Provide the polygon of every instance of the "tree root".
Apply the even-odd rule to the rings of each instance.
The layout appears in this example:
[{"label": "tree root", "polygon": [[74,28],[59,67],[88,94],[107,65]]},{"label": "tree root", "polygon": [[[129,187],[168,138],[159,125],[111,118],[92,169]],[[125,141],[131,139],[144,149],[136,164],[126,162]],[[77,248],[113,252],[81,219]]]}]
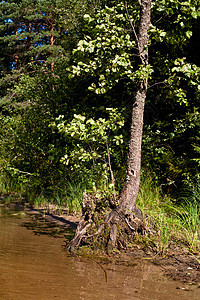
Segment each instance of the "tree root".
[{"label": "tree root", "polygon": [[[147,222],[143,222],[142,214],[140,210],[137,208],[134,213],[130,213],[129,215],[125,215],[119,206],[109,212],[110,208],[108,203],[107,213],[103,215],[102,212],[102,203],[106,203],[101,199],[97,199],[94,195],[88,194],[84,191],[83,198],[83,210],[82,217],[77,227],[76,232],[74,237],[68,244],[66,248],[69,252],[74,253],[77,248],[82,245],[86,244],[86,240],[89,244],[91,243],[87,240],[94,237],[98,238],[102,237],[101,243],[109,254],[116,246],[119,248],[126,248],[128,243],[132,242],[133,238],[139,233],[144,234],[147,232]],[[105,212],[105,206],[104,209]]]}]

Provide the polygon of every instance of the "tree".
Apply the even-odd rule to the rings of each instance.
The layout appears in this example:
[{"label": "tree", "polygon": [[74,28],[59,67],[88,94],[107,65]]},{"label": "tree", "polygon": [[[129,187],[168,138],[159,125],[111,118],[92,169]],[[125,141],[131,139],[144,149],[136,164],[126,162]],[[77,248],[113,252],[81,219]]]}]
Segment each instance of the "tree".
[{"label": "tree", "polygon": [[[193,86],[193,90],[198,92],[199,84],[198,67],[185,61],[181,58],[184,52],[184,48],[191,36],[191,21],[199,16],[199,7],[197,1],[181,3],[175,0],[173,1],[154,1],[151,9],[151,1],[143,1],[135,2],[130,5],[121,3],[112,7],[106,7],[94,17],[85,14],[86,25],[85,38],[79,42],[73,53],[77,64],[72,66],[70,73],[71,78],[84,74],[90,81],[89,90],[101,94],[106,93],[123,80],[127,85],[128,92],[134,96],[127,168],[126,180],[119,197],[119,204],[105,218],[104,222],[93,235],[89,234],[88,229],[94,222],[92,214],[86,208],[94,209],[93,201],[85,194],[83,198],[83,217],[77,229],[76,235],[67,248],[73,251],[83,237],[88,238],[99,233],[108,224],[110,233],[108,245],[115,245],[117,233],[117,225],[123,220],[129,229],[137,228],[137,218],[142,219],[142,215],[136,204],[136,200],[140,182],[141,148],[143,125],[144,106],[148,87],[148,82],[154,70],[154,74],[150,86],[160,88],[166,96],[167,104],[161,103],[168,106],[171,101],[177,106],[177,112],[180,107],[187,104],[189,99],[185,87]],[[150,23],[150,12],[153,12],[152,20],[156,23],[166,19],[158,28]],[[150,61],[153,67],[149,64],[148,49],[152,43]],[[167,53],[166,46],[171,47]],[[178,77],[181,72],[184,77]],[[151,33],[151,40],[148,39]]]},{"label": "tree", "polygon": [[[11,170],[15,169],[15,177],[18,169],[18,174],[31,173],[30,188],[36,194],[48,188],[52,190],[65,181],[67,170],[60,162],[60,158],[64,155],[64,144],[60,137],[55,135],[48,126],[61,112],[69,111],[69,105],[73,92],[68,79],[64,71],[69,65],[71,58],[70,50],[75,46],[77,38],[81,35],[81,18],[88,7],[88,1],[84,0],[77,1],[55,0],[30,1],[24,0],[15,1],[9,0],[0,2],[0,46],[2,50],[0,56],[0,115],[1,131],[7,132],[7,127],[10,126],[9,134],[2,135],[1,152],[2,166]],[[59,172],[54,171],[59,168]]]},{"label": "tree", "polygon": [[86,0],[74,1],[58,1],[54,0],[30,1],[25,0],[15,1],[10,0],[8,1],[1,1],[0,6],[1,18],[0,22],[1,26],[0,31],[0,47],[5,49],[1,53],[1,65],[0,84],[3,88],[0,102],[1,106],[5,107],[16,102],[19,104],[21,100],[20,93],[22,89],[20,85],[29,80],[34,82],[34,77],[37,77],[37,73],[48,74],[50,78],[56,76],[54,68],[55,64],[65,60],[65,64],[69,59],[69,49],[76,39],[74,36],[79,36],[80,17],[84,12],[88,6]]},{"label": "tree", "polygon": [[[141,149],[143,125],[143,121],[144,107],[147,89],[149,71],[148,58],[148,46],[149,36],[148,32],[150,24],[151,6],[151,0],[142,0],[140,3],[140,14],[138,34],[136,34],[134,26],[128,12],[128,8],[126,7],[129,20],[132,26],[133,31],[136,37],[138,53],[140,64],[139,77],[136,88],[135,95],[135,100],[132,109],[132,121],[131,126],[128,159],[126,181],[119,197],[119,205],[106,216],[105,221],[110,226],[110,232],[108,245],[112,247],[115,245],[117,237],[117,225],[120,219],[128,223],[126,224],[134,223],[134,216],[142,219],[142,215],[136,204],[137,195],[139,190],[141,161]],[[75,237],[68,246],[68,249],[72,251],[79,245],[81,240],[85,234],[92,220],[90,216],[88,221],[88,212],[83,217],[78,226]],[[127,54],[126,59],[122,59],[126,56],[125,52],[118,54],[116,50],[116,64],[121,65],[126,67],[124,74],[128,75],[132,66],[130,58],[131,54]],[[101,83],[106,79],[100,75],[101,80],[100,85],[100,92],[104,92],[105,89]],[[87,204],[91,208],[91,204],[88,203],[87,195],[85,195],[86,199],[83,199],[83,206],[87,207]],[[96,45],[89,42],[89,46],[91,54]],[[127,34],[125,42],[129,42],[132,46],[129,35]],[[104,224],[99,227],[98,232],[104,229]],[[109,19],[109,13],[113,11],[106,8],[108,12],[106,12]],[[80,68],[74,69],[75,72],[80,70]],[[130,69],[126,68],[129,63]],[[87,67],[84,63],[82,67]],[[97,93],[99,89],[95,87]],[[114,8],[114,14],[117,13]],[[79,47],[82,46],[79,41]],[[99,70],[97,66],[95,71]],[[123,5],[121,3],[118,8]],[[100,27],[102,25],[96,25]],[[135,76],[132,73],[131,76]],[[105,42],[105,47],[107,46]]]}]

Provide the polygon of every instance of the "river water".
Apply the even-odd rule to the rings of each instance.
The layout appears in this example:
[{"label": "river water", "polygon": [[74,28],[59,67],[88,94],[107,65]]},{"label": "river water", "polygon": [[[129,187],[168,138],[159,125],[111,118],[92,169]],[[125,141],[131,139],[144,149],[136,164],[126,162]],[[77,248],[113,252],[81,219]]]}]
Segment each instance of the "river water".
[{"label": "river water", "polygon": [[128,300],[150,299],[169,300],[200,299],[200,289],[196,287],[193,291],[187,291],[178,287],[186,287],[183,283],[172,281],[163,276],[159,268],[148,263],[137,261],[129,265],[106,263],[103,264],[93,259],[74,257],[69,256],[65,250],[65,239],[64,234],[59,228],[51,227],[43,222],[39,221],[34,221],[31,217],[19,212],[6,211],[0,208],[0,300],[47,300],[56,299],[77,300],[81,299],[90,300]]}]

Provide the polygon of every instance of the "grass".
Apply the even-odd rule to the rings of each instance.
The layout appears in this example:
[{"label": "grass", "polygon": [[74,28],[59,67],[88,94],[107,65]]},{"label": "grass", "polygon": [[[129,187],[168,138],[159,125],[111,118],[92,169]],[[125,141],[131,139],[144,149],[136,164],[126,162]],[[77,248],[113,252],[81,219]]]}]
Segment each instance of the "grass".
[{"label": "grass", "polygon": [[69,209],[69,212],[73,213],[74,212],[80,212],[82,208],[82,200],[84,188],[85,187],[81,184],[83,183],[71,183],[69,182],[67,186],[67,190],[66,203]]},{"label": "grass", "polygon": [[198,253],[200,249],[200,205],[196,203],[186,202],[186,204],[181,206],[180,208],[176,208],[175,211],[177,212],[176,215],[180,222],[180,232],[182,232],[182,236],[186,241],[190,252],[194,253]]},{"label": "grass", "polygon": [[64,207],[68,212],[72,214],[76,214],[81,212],[82,208],[82,199],[84,188],[84,186],[80,183],[73,182],[75,183],[68,182],[64,188],[63,189],[59,188],[58,188],[54,190],[50,190],[42,191],[39,195],[29,194],[28,200],[33,206],[33,204],[37,204],[38,206],[43,205],[48,206],[48,204],[52,204],[56,205],[57,208],[60,213]]},{"label": "grass", "polygon": [[178,205],[168,197],[162,195],[158,187],[154,183],[150,175],[142,179],[138,199],[138,207],[142,210],[143,214],[147,213],[153,222],[156,233],[155,236],[150,237],[150,241],[155,245],[157,252],[163,255],[168,251],[173,244],[179,245],[179,246],[188,250],[188,252],[196,254],[200,251],[200,202],[197,202],[198,196],[198,191],[195,191],[193,186],[192,192],[188,193],[188,199],[186,192],[184,195],[184,202],[182,198],[182,205]]},{"label": "grass", "polygon": [[179,206],[175,208],[177,218],[179,219],[180,223],[180,232],[181,230],[183,236],[187,243],[187,247],[188,247],[190,252],[194,253],[198,253],[200,250],[200,180],[196,178],[195,182],[191,183],[186,183],[182,190],[180,194],[179,201],[180,205]]},{"label": "grass", "polygon": [[26,178],[19,177],[15,176],[9,176],[6,174],[0,173],[0,191],[1,201],[5,203],[16,202],[28,202],[32,205],[36,204],[37,206],[43,205],[48,206],[49,203],[53,203],[57,206],[60,211],[63,205],[69,212],[75,214],[80,212],[82,208],[82,197],[85,185],[80,182],[69,182],[62,188],[55,186],[48,189],[41,189],[39,183],[33,183],[31,184],[26,182]]},{"label": "grass", "polygon": [[[173,232],[172,231],[169,225],[169,222],[166,221],[168,221],[166,216],[164,213],[160,212],[157,216],[153,218],[154,224],[156,228],[157,234],[156,232],[156,236],[153,240],[159,254],[164,255],[167,251],[168,247],[169,248]],[[168,226],[165,225],[167,225],[168,223]]]},{"label": "grass", "polygon": [[6,194],[7,192],[5,183],[3,179],[3,175],[0,175],[0,194]]}]

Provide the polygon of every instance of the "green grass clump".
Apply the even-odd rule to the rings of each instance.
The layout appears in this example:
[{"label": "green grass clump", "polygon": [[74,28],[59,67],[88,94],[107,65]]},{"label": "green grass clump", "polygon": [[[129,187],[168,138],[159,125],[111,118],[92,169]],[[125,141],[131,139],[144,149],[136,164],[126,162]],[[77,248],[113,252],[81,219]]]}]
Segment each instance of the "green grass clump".
[{"label": "green grass clump", "polygon": [[191,253],[198,253],[200,249],[200,204],[195,202],[193,203],[189,202],[185,202],[185,204],[183,204],[179,207],[177,207],[173,208],[175,212],[175,215],[179,222],[178,227],[179,225],[179,232],[182,237],[186,242],[187,247]]},{"label": "green grass clump", "polygon": [[82,183],[70,182],[68,182],[67,187],[66,200],[66,204],[68,208],[70,213],[76,213],[81,211],[82,207],[82,200],[84,188],[84,184],[83,186]]},{"label": "green grass clump", "polygon": [[[144,177],[141,181],[140,189],[137,201],[137,205],[143,211],[143,215],[147,214],[149,215],[155,229],[155,235],[150,238],[151,242],[153,242],[157,250],[157,252],[163,255],[167,252],[172,244],[180,245],[179,247],[185,248],[192,253],[198,253],[200,250],[200,202],[197,202],[197,192],[190,193],[187,198],[186,193],[185,196],[184,201],[178,204],[167,196],[162,194],[159,188],[154,183],[150,175]],[[191,195],[195,195],[192,199]]]}]

